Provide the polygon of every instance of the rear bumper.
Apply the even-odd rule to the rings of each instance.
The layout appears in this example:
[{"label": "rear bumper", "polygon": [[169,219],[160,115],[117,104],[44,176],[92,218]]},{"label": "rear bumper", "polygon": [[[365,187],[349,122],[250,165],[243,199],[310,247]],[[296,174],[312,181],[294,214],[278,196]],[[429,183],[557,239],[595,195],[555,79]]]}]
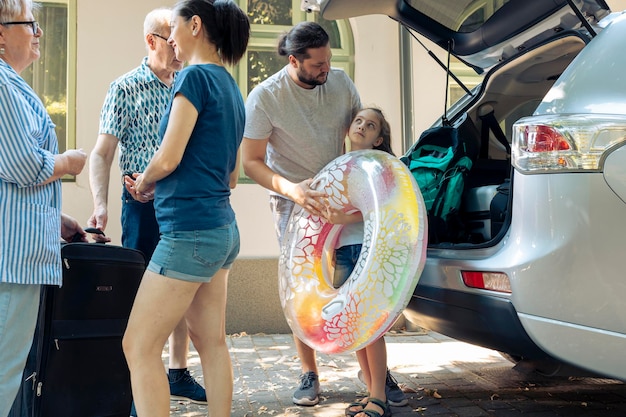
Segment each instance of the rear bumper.
[{"label": "rear bumper", "polygon": [[431,330],[462,341],[529,359],[553,359],[532,341],[522,326],[515,309],[510,300],[483,294],[476,294],[432,287],[418,284],[414,294],[405,310],[404,314],[409,321],[417,326]]}]

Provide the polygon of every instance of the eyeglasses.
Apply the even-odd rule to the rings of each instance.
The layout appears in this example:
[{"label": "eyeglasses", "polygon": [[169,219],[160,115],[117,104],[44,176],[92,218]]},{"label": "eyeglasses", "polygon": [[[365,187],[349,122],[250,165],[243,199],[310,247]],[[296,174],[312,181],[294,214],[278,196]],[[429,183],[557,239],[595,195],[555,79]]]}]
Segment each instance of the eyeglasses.
[{"label": "eyeglasses", "polygon": [[168,40],[168,38],[156,33],[151,33],[152,35],[164,40],[167,42]]},{"label": "eyeglasses", "polygon": [[38,22],[36,21],[12,21],[8,22],[1,22],[0,25],[30,25],[32,29],[33,33],[33,35],[37,35],[38,32],[40,27]]}]

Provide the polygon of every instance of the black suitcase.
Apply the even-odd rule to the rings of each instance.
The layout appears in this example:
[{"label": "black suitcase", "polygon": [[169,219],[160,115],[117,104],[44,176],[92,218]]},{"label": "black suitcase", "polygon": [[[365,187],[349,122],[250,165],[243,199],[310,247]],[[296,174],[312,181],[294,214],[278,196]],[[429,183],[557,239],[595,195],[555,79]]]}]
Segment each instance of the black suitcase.
[{"label": "black suitcase", "polygon": [[41,303],[35,336],[24,374],[24,381],[8,417],[129,417],[132,399],[129,372],[122,349],[121,341],[138,287],[146,265],[144,255],[139,251],[118,246],[95,243],[67,243],[61,249],[63,268],[63,287],[43,286],[41,296]]}]

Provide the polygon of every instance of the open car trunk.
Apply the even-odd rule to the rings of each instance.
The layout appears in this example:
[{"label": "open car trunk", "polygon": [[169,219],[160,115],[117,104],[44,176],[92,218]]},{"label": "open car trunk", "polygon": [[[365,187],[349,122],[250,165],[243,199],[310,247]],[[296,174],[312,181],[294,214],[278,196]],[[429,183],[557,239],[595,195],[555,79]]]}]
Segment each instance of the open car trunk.
[{"label": "open car trunk", "polygon": [[[558,77],[585,45],[588,39],[575,32],[569,32],[556,39],[528,50],[514,59],[494,67],[485,75],[483,83],[473,91],[473,97],[468,95],[451,110],[449,123],[456,129],[467,147],[474,147],[479,150],[473,156],[473,163],[466,176],[460,205],[455,221],[450,222],[456,230],[441,230],[430,218],[429,246],[473,247],[497,242],[504,234],[510,221],[510,198],[512,194],[510,148],[512,124],[518,119],[532,114],[541,100]],[[418,140],[403,157],[407,165],[411,167],[411,159],[420,144]]]},{"label": "open car trunk", "polygon": [[[452,161],[457,164],[442,176],[460,175],[458,169],[463,171],[463,180],[454,182],[454,193],[442,185],[440,196],[430,195],[416,168],[414,174],[424,195],[429,216],[429,247],[454,246],[459,248],[495,244],[506,231],[509,223],[512,190],[510,153],[511,127],[516,120],[532,113],[561,73],[600,29],[599,22],[611,12],[604,0],[511,0],[476,3],[468,0],[303,0],[302,7],[307,10],[319,10],[325,19],[340,19],[372,14],[383,14],[399,22],[416,37],[415,32],[429,39],[483,76],[483,82],[447,110],[440,124],[454,127],[454,141],[459,141],[462,155]],[[427,131],[429,137],[417,141],[402,158],[408,166],[420,167],[420,155],[434,155],[431,145],[427,154],[423,150],[423,144],[433,145],[432,131]],[[429,199],[435,199],[435,207],[431,208]],[[449,212],[448,204],[455,207]]]}]

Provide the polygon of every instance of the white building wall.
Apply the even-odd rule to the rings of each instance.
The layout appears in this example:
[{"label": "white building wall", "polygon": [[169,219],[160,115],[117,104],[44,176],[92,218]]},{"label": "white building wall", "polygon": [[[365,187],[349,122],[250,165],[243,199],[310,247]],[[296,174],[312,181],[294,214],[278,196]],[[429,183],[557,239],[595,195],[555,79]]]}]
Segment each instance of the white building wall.
[{"label": "white building wall", "polygon": [[[99,114],[109,83],[117,77],[138,65],[145,54],[142,36],[143,18],[148,11],[164,4],[155,0],[132,1],[112,0],[106,2],[92,1],[78,1],[77,84],[76,95],[77,147],[91,153],[97,137]],[[398,26],[385,16],[371,16],[352,20],[356,49],[356,66],[355,82],[360,92],[364,104],[375,105],[383,109],[391,122],[396,152],[401,152],[401,140],[399,136],[401,130],[399,76]],[[232,203],[236,212],[242,239],[241,258],[277,258],[278,251],[273,224],[267,201],[267,192],[256,184],[241,184],[233,191]],[[63,185],[64,210],[85,225],[92,211],[92,201],[89,187],[87,166],[74,182],[68,182]],[[121,175],[115,162],[112,172],[109,190],[109,221],[106,231],[116,245],[120,243],[120,211]]]},{"label": "white building wall", "polygon": [[[77,70],[78,83],[76,91],[77,147],[89,152],[93,149],[97,137],[99,112],[109,84],[115,78],[138,65],[145,54],[142,36],[143,18],[149,10],[168,4],[158,0],[125,1],[121,0],[95,1],[97,0],[78,1]],[[399,30],[397,23],[385,16],[367,16],[350,20],[355,41],[355,83],[365,105],[376,105],[384,110],[391,123],[396,154],[402,152],[401,117]],[[233,191],[232,203],[237,214],[242,240],[240,258],[273,258],[279,254],[265,190],[254,184],[241,184]],[[413,99],[415,114],[415,131],[419,132],[428,127],[442,114],[445,83],[445,72],[413,41]],[[92,211],[92,201],[89,188],[87,167],[75,182],[63,183],[63,210],[85,224]],[[109,223],[106,231],[116,244],[120,243],[120,210],[121,174],[114,163],[109,191]],[[609,1],[614,10],[626,10],[626,0]],[[425,40],[427,47],[438,53],[437,48]],[[445,62],[445,54],[439,55]]]}]

